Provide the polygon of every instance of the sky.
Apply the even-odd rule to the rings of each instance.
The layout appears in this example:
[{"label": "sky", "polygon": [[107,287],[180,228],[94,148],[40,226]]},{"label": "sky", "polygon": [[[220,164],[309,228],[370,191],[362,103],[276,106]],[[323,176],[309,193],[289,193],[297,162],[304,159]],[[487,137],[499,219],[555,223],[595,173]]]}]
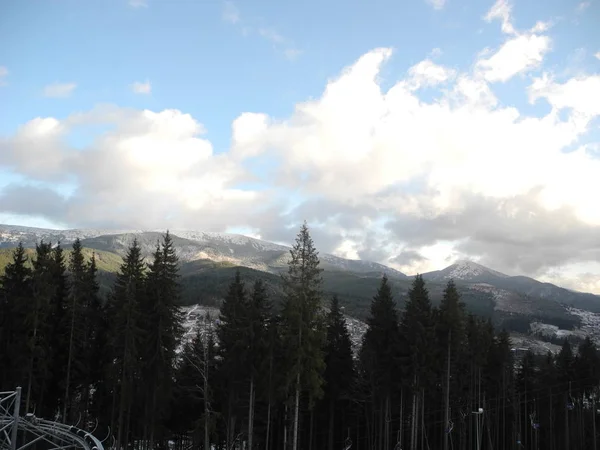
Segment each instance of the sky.
[{"label": "sky", "polygon": [[240,233],[279,243],[291,243],[302,221],[307,221],[319,252],[383,263],[409,274],[440,269],[459,259],[470,259],[511,275],[523,274],[581,291],[600,292],[600,0],[493,1],[423,0],[339,0],[288,2],[269,0],[5,0],[0,3],[0,171],[0,223],[53,228],[178,229]]}]

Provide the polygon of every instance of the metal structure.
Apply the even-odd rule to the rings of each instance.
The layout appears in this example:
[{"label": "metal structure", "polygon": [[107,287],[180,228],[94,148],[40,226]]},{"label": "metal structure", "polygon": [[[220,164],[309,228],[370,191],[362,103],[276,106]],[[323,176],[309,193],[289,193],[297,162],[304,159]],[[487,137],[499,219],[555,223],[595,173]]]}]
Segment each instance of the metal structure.
[{"label": "metal structure", "polygon": [[32,414],[20,415],[21,389],[19,386],[16,391],[0,392],[0,450],[24,450],[37,443],[43,443],[44,450],[104,450],[102,443],[89,432],[76,427],[57,422],[41,419]]}]

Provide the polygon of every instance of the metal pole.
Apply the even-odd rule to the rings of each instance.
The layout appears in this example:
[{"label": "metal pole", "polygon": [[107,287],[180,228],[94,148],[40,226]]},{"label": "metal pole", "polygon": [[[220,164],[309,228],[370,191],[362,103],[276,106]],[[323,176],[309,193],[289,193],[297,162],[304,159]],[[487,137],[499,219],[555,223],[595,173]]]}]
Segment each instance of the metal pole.
[{"label": "metal pole", "polygon": [[21,387],[17,387],[16,390],[14,413],[13,412],[14,417],[13,426],[11,432],[11,450],[17,450],[17,436],[19,417],[20,411],[21,391]]}]

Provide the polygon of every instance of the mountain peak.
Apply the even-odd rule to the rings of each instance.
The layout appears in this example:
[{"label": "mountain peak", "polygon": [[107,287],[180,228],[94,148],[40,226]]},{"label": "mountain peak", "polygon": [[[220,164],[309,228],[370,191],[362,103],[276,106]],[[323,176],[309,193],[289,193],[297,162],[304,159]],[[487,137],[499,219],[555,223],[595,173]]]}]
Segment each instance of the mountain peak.
[{"label": "mountain peak", "polygon": [[442,271],[444,274],[444,278],[449,279],[451,278],[459,280],[472,280],[478,277],[490,275],[504,278],[508,276],[506,275],[491,269],[471,260],[465,259],[460,259]]},{"label": "mountain peak", "polygon": [[459,281],[465,281],[469,282],[482,281],[490,277],[497,278],[507,278],[508,276],[480,264],[474,261],[466,259],[459,259],[449,266],[441,270],[430,272],[423,275],[428,279],[436,281],[444,281],[452,279]]}]

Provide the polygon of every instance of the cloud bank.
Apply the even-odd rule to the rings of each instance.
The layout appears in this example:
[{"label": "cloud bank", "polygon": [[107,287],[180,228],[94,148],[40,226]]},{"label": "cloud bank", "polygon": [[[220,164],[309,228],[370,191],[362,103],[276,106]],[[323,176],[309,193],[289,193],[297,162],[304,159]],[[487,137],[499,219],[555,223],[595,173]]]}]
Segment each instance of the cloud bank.
[{"label": "cloud bank", "polygon": [[[600,189],[600,162],[591,130],[597,128],[600,105],[600,74],[584,74],[566,80],[544,69],[544,56],[552,49],[548,26],[540,25],[522,33],[513,26],[509,3],[498,1],[484,19],[500,22],[506,40],[496,48],[480,53],[467,72],[439,64],[427,58],[408,69],[391,87],[383,89],[379,76],[383,67],[394,55],[390,48],[377,48],[363,55],[328,82],[319,98],[299,103],[289,117],[274,117],[262,112],[243,112],[232,123],[231,149],[216,154],[199,119],[176,109],[159,111],[137,110],[107,104],[63,118],[39,117],[27,122],[13,135],[0,140],[0,166],[26,178],[28,182],[10,184],[0,191],[1,212],[45,219],[75,227],[156,228],[182,228],[220,231],[240,228],[268,240],[289,242],[301,220],[309,220],[319,250],[354,258],[371,259],[410,273],[440,268],[458,258],[472,258],[509,274],[524,273],[583,290],[600,291],[589,267],[600,259],[600,210],[596,196]],[[503,105],[495,88],[519,76],[528,84],[521,94],[524,105],[543,106],[544,113],[535,115],[515,106]],[[70,134],[90,124],[103,126],[92,144],[82,151],[68,146]],[[565,266],[578,269],[559,273]]]}]

